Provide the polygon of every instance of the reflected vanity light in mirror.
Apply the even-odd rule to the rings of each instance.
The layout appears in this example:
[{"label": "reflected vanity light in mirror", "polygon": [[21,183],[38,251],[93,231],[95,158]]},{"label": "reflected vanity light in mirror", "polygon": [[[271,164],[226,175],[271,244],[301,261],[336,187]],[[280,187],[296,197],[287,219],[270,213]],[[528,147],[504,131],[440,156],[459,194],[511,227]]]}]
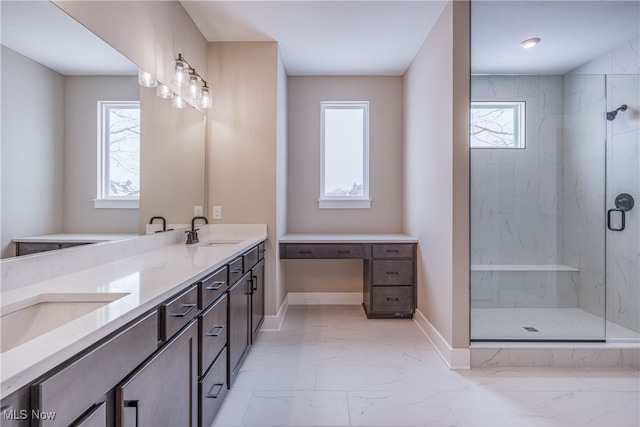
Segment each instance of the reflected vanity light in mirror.
[{"label": "reflected vanity light in mirror", "polygon": [[169,99],[173,98],[174,95],[172,91],[166,85],[162,84],[158,84],[156,91],[157,96],[164,99]]},{"label": "reflected vanity light in mirror", "polygon": [[525,49],[529,49],[533,48],[538,45],[541,39],[539,38],[529,38],[531,39],[524,40],[524,41],[520,43],[521,47]]},{"label": "reflected vanity light in mirror", "polygon": [[172,106],[175,108],[181,109],[186,108],[187,103],[186,102],[182,97],[175,95],[172,99]]},{"label": "reflected vanity light in mirror", "polygon": [[155,78],[148,72],[142,69],[139,69],[138,78],[139,83],[141,86],[148,87],[155,87],[157,86],[157,82]]}]

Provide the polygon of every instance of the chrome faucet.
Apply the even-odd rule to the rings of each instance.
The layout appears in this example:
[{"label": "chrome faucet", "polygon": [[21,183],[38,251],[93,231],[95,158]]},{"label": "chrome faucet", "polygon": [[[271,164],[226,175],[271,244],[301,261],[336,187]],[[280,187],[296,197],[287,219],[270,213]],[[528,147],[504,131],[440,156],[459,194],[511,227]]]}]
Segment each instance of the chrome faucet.
[{"label": "chrome faucet", "polygon": [[198,229],[195,228],[195,224],[196,220],[200,219],[204,220],[204,224],[208,224],[208,220],[206,217],[202,216],[196,216],[192,218],[191,225],[191,230],[186,232],[187,234],[187,239],[186,243],[187,245],[197,243],[199,243],[198,232],[197,234]]},{"label": "chrome faucet", "polygon": [[[159,219],[162,221],[162,232],[167,231],[166,226],[166,220],[164,217],[160,216],[154,216],[150,219],[149,224],[153,224],[154,220]],[[156,233],[159,233],[161,231],[156,231]]]}]

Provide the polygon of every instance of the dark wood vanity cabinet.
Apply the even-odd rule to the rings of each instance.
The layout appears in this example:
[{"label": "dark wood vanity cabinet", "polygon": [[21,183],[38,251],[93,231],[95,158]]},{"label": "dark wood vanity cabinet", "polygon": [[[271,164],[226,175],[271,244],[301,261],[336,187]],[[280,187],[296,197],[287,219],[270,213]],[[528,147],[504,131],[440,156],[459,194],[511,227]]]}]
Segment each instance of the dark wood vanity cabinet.
[{"label": "dark wood vanity cabinet", "polygon": [[[75,427],[118,426],[140,426],[169,427],[210,426],[233,380],[237,375],[251,343],[264,318],[264,243],[260,243],[190,286],[181,290],[156,307],[21,389],[2,399],[2,416],[0,424],[10,426],[71,426]],[[35,419],[33,413],[43,414],[43,418]]]},{"label": "dark wood vanity cabinet", "polygon": [[197,423],[197,350],[198,346],[197,321],[193,320],[189,324],[172,338],[120,384],[115,390],[116,406],[116,426],[138,426],[171,427],[176,426],[195,427]]},{"label": "dark wood vanity cabinet", "polygon": [[371,244],[371,257],[364,260],[363,307],[368,318],[385,318],[389,317],[412,318],[416,305],[416,245],[409,243],[405,244],[399,243],[395,244]]}]

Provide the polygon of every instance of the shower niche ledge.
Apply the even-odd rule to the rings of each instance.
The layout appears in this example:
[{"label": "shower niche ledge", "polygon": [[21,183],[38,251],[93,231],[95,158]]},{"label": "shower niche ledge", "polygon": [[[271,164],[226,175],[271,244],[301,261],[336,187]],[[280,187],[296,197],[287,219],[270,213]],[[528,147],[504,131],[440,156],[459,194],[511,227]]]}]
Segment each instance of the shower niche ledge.
[{"label": "shower niche ledge", "polygon": [[532,264],[472,264],[471,267],[471,271],[486,272],[496,271],[511,272],[578,272],[579,269],[565,265]]}]

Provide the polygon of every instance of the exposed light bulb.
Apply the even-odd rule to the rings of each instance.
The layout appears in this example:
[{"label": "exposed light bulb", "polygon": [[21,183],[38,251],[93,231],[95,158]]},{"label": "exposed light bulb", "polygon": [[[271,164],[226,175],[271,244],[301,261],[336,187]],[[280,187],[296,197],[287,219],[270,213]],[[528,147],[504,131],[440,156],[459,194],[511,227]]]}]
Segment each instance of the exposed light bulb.
[{"label": "exposed light bulb", "polygon": [[212,108],[212,98],[210,90],[207,86],[203,86],[202,89],[201,96],[199,100],[199,104],[201,108],[208,109]]},{"label": "exposed light bulb", "polygon": [[157,84],[157,82],[153,76],[148,72],[142,69],[139,69],[138,80],[140,85],[146,87],[155,87]]},{"label": "exposed light bulb", "polygon": [[187,103],[186,102],[183,98],[177,95],[175,95],[172,99],[172,106],[176,108],[181,109],[186,108]]},{"label": "exposed light bulb", "polygon": [[170,89],[170,88],[163,84],[158,84],[156,91],[157,96],[161,98],[168,99],[174,98],[173,97],[173,93]]},{"label": "exposed light bulb", "polygon": [[189,81],[187,85],[187,92],[186,90],[187,95],[191,98],[196,99],[201,95],[202,89],[200,82],[197,76],[193,75],[191,75],[189,79]]},{"label": "exposed light bulb", "polygon": [[186,67],[184,62],[180,60],[176,60],[174,63],[174,77],[171,83],[177,86],[181,87],[187,84],[188,78],[188,68]]},{"label": "exposed light bulb", "polygon": [[526,49],[530,49],[536,46],[541,40],[540,38],[531,38],[526,40],[525,40],[520,44],[522,48]]}]

